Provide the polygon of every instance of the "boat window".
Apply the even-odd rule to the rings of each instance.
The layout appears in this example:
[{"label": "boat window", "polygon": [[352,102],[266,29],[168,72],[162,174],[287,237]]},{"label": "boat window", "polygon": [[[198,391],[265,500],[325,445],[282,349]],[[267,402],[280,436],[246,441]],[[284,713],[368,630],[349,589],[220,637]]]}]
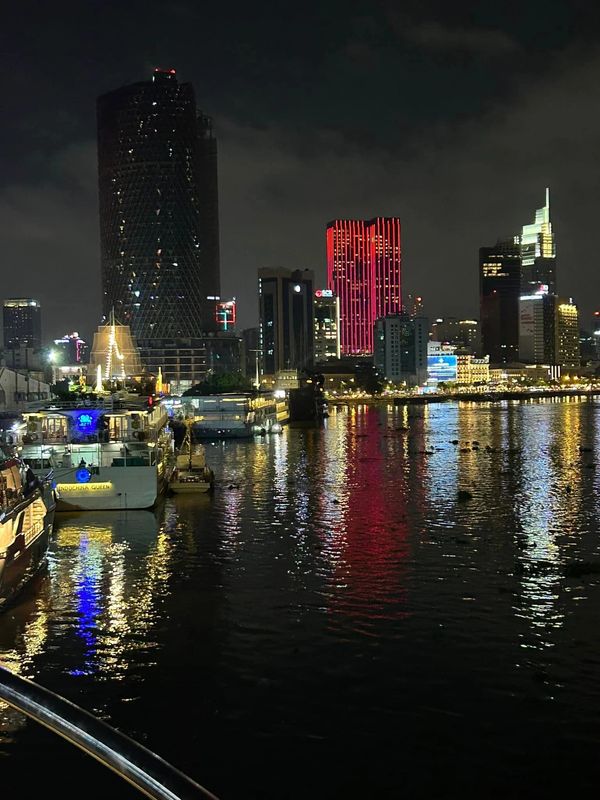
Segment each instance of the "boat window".
[{"label": "boat window", "polygon": [[49,458],[25,458],[24,462],[34,470],[39,469],[52,469],[52,464]]},{"label": "boat window", "polygon": [[67,419],[63,417],[49,417],[41,419],[41,439],[44,441],[53,442],[51,441],[60,442],[66,441],[67,431]]},{"label": "boat window", "polygon": [[18,494],[22,487],[21,475],[18,467],[15,465],[2,470],[2,476],[4,479],[4,484],[6,488],[6,493],[9,500],[13,497]]},{"label": "boat window", "polygon": [[109,419],[109,435],[111,440],[115,441],[119,441],[127,438],[127,419],[123,416],[111,416]]}]

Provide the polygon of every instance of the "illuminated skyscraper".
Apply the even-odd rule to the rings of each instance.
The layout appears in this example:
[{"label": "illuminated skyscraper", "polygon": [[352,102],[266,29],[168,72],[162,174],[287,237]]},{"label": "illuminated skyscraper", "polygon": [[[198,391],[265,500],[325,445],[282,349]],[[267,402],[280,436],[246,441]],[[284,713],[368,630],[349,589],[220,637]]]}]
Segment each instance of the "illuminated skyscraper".
[{"label": "illuminated skyscraper", "polygon": [[41,310],[39,301],[29,298],[12,298],[4,301],[3,318],[4,347],[8,349],[16,349],[23,347],[37,349],[41,347]]},{"label": "illuminated skyscraper", "polygon": [[313,359],[313,292],[314,276],[311,270],[299,270],[291,271],[280,268],[264,268],[258,270],[259,292],[259,347],[261,351],[261,374],[273,375],[282,370],[301,369],[310,365]]},{"label": "illuminated skyscraper", "polygon": [[549,190],[547,187],[545,205],[536,211],[534,223],[523,226],[520,238],[522,277],[522,289],[524,294],[531,292],[533,287],[540,285],[548,286],[548,294],[556,294],[557,289],[556,272],[556,251],[554,237],[550,220],[550,209]]},{"label": "illuminated skyscraper", "polygon": [[424,383],[427,378],[428,335],[429,323],[428,318],[417,316],[413,317],[406,314],[390,315],[376,320],[374,328],[374,366],[385,379],[394,383],[404,382],[412,386]]},{"label": "illuminated skyscraper", "polygon": [[520,357],[522,361],[538,364],[556,365],[562,367],[579,367],[581,362],[578,311],[576,306],[571,299],[566,300],[547,293],[541,289],[530,295],[523,295],[520,299]]},{"label": "illuminated skyscraper", "polygon": [[484,247],[479,249],[480,304],[482,355],[489,355],[491,363],[504,363],[518,360],[519,342],[519,298],[521,291],[521,251],[517,238],[499,243],[492,247]]},{"label": "illuminated skyscraper", "polygon": [[317,363],[340,358],[340,321],[339,300],[331,290],[325,289],[315,291],[314,302],[314,358]]},{"label": "illuminated skyscraper", "polygon": [[400,314],[402,310],[401,277],[401,227],[399,218],[378,217],[368,221],[345,219],[334,220],[328,224],[326,237],[327,251],[328,286],[340,299],[340,328],[341,352],[345,355],[373,354],[373,331],[375,320],[389,315]]},{"label": "illuminated skyscraper", "polygon": [[97,102],[100,227],[104,315],[107,319],[113,307],[117,321],[129,327],[137,338],[192,337],[215,328],[214,300],[219,296],[219,249],[216,142],[210,118],[197,110],[193,88],[189,83],[178,83],[174,69],[156,69],[151,80],[125,86],[100,97]]},{"label": "illuminated skyscraper", "polygon": [[520,359],[525,362],[534,364],[553,365],[557,363],[556,354],[555,297],[544,292],[539,291],[529,295],[521,295],[520,300],[519,333],[519,349]]},{"label": "illuminated skyscraper", "polygon": [[563,367],[577,367],[581,366],[579,319],[577,306],[571,300],[557,299],[556,306],[556,335],[557,363]]}]

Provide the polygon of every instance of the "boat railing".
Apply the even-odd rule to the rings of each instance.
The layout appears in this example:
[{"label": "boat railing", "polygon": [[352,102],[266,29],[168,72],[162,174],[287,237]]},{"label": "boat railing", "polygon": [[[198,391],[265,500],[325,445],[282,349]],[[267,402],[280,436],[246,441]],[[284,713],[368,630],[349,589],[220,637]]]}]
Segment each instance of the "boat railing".
[{"label": "boat railing", "polygon": [[84,434],[78,434],[70,431],[69,435],[61,434],[25,433],[20,438],[22,444],[38,447],[45,447],[90,444],[108,444],[123,443],[130,444],[139,442],[150,443],[156,443],[162,431],[149,428],[125,432],[100,431],[96,433]]},{"label": "boat railing", "polygon": [[120,402],[110,397],[104,398],[100,396],[93,401],[83,399],[73,400],[62,400],[58,399],[41,401],[35,401],[27,404],[27,413],[38,411],[72,410],[88,408],[102,408],[107,410],[111,410]]},{"label": "boat railing", "polygon": [[0,666],[0,699],[17,710],[63,738],[114,772],[145,795],[155,800],[199,800],[203,798],[217,800],[216,796],[154,753],[71,702],[34,682],[17,675]]}]

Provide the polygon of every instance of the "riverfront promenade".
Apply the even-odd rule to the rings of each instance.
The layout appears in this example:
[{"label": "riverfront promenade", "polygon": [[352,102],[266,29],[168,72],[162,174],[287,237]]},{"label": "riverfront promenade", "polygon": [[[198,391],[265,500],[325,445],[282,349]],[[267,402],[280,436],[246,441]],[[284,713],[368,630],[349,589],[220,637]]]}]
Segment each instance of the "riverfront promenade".
[{"label": "riverfront promenade", "polygon": [[535,399],[579,397],[600,397],[600,386],[580,388],[562,388],[554,387],[546,389],[537,387],[529,389],[505,390],[480,390],[472,389],[461,391],[447,391],[418,394],[410,393],[385,393],[377,395],[372,395],[357,393],[346,395],[327,396],[328,405],[366,404],[373,405],[391,405],[440,403],[454,401],[483,402],[497,402],[509,400],[522,401]]}]

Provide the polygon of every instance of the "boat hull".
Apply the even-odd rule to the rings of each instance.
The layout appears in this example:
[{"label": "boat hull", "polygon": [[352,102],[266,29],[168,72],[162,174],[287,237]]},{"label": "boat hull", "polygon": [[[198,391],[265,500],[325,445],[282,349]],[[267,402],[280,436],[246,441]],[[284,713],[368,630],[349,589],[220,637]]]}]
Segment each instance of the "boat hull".
[{"label": "boat hull", "polygon": [[26,546],[24,533],[19,534],[7,549],[4,554],[0,554],[0,611],[13,600],[31,579],[45,562],[53,521],[53,510],[46,515],[43,529],[37,537]]},{"label": "boat hull", "polygon": [[69,483],[62,479],[59,471],[55,475],[58,496],[57,501],[57,511],[149,509],[155,505],[166,488],[168,480],[168,471],[165,466],[161,471],[155,466],[102,467],[85,483],[72,483],[72,470],[66,477],[70,478]]},{"label": "boat hull", "polygon": [[204,427],[194,424],[192,428],[194,440],[234,439],[250,439],[254,435],[252,426],[250,425],[235,427],[227,427],[215,428]]},{"label": "boat hull", "polygon": [[180,494],[205,493],[211,492],[212,484],[204,482],[196,482],[198,483],[172,481],[169,485],[170,490],[175,493]]}]

